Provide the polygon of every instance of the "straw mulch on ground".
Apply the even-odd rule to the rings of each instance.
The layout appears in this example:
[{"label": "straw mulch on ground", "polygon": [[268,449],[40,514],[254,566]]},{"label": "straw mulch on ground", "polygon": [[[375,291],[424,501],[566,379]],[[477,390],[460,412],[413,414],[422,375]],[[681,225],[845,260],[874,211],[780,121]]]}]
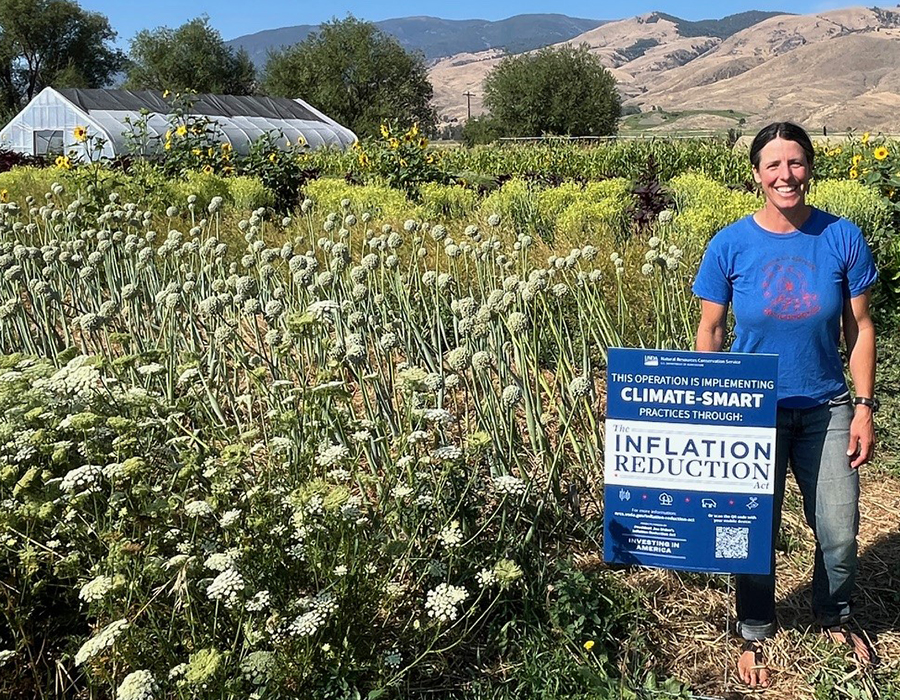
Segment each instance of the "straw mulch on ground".
[{"label": "straw mulch on ground", "polygon": [[[868,632],[882,661],[877,672],[860,670],[840,646],[826,640],[816,627],[810,609],[810,587],[813,565],[813,538],[802,517],[799,492],[789,476],[777,562],[777,606],[781,630],[768,645],[769,664],[773,672],[772,686],[760,694],[770,698],[812,699],[817,689],[858,687],[865,695],[839,693],[836,697],[882,697],[882,689],[891,684],[900,685],[900,480],[870,467],[863,469],[863,496],[861,504],[860,562],[856,613],[858,625]],[[685,681],[695,693],[732,700],[759,695],[761,691],[749,692],[736,676],[735,667],[741,645],[734,633],[733,595],[727,578],[661,571],[631,569],[626,575],[626,581],[646,594],[658,624],[648,634],[659,651],[659,671]]]}]

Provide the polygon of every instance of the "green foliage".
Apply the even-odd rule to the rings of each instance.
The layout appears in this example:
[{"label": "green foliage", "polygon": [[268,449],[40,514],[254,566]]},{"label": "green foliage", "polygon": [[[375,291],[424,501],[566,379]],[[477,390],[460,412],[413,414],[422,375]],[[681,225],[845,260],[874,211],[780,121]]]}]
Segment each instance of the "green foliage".
[{"label": "green foliage", "polygon": [[468,119],[462,129],[461,137],[465,146],[470,147],[477,145],[488,144],[492,143],[496,141],[505,134],[505,129],[503,124],[498,120],[488,115]]},{"label": "green foliage", "polygon": [[857,180],[815,180],[812,185],[807,201],[812,205],[831,213],[848,219],[860,227],[874,251],[879,254],[885,252],[891,243],[891,239],[897,237],[888,229],[891,225],[893,213],[890,201],[880,195],[876,187],[868,186]]},{"label": "green foliage", "polygon": [[407,198],[403,192],[387,186],[372,184],[363,186],[351,185],[342,179],[332,178],[320,178],[310,181],[304,188],[304,194],[313,201],[319,213],[340,212],[348,209],[357,214],[367,212],[387,218],[402,218],[411,214],[415,207]]},{"label": "green foliage", "polygon": [[676,242],[684,245],[691,244],[696,248],[704,247],[706,243],[717,231],[761,207],[764,201],[754,193],[735,191],[703,174],[695,173],[686,173],[672,179],[668,184],[675,201],[676,213],[672,222],[672,230]]},{"label": "green foliage", "polygon": [[130,59],[127,69],[126,88],[134,90],[150,90],[245,95],[252,94],[255,84],[255,68],[246,51],[227,47],[218,31],[209,25],[209,17],[203,16],[189,21],[175,29],[160,27],[153,30],[141,30],[131,41]]},{"label": "green foliage", "polygon": [[46,86],[95,88],[106,86],[125,61],[123,53],[111,46],[116,36],[105,15],[85,11],[77,3],[70,0],[0,0],[0,27],[3,31],[0,46],[0,105],[7,110],[17,110]]},{"label": "green foliage", "polygon": [[229,184],[228,180],[212,173],[189,171],[185,176],[184,180],[177,180],[169,182],[169,189],[172,202],[182,207],[187,204],[188,197],[192,195],[196,196],[195,206],[199,209],[206,209],[214,197],[220,197],[224,200],[230,197]]},{"label": "green foliage", "polygon": [[71,180],[69,172],[58,168],[41,168],[30,166],[16,167],[6,172],[0,173],[0,193],[5,191],[4,200],[9,201],[24,202],[27,197],[39,197],[50,190],[53,183],[69,184]]},{"label": "green foliage", "polygon": [[576,48],[567,45],[559,48],[546,48],[534,53],[507,56],[489,73],[484,82],[484,101],[492,119],[503,127],[505,134],[515,136],[541,136],[547,134],[582,136],[615,134],[620,110],[620,102],[614,79],[598,57],[589,52],[587,46]]},{"label": "green foliage", "polygon": [[267,94],[293,97],[300,96],[338,122],[354,131],[359,137],[376,136],[382,123],[395,119],[405,128],[417,122],[427,133],[434,127],[435,114],[430,102],[433,91],[424,61],[420,56],[407,52],[396,39],[381,32],[374,24],[349,16],[342,20],[335,19],[320,25],[320,29],[296,45],[271,54],[265,68],[262,88]]},{"label": "green foliage", "polygon": [[253,210],[263,207],[268,207],[274,205],[274,197],[258,178],[247,176],[238,176],[226,179],[229,197],[237,209],[244,210]]},{"label": "green foliage", "polygon": [[443,221],[463,219],[471,216],[479,205],[479,198],[476,192],[459,185],[445,185],[437,183],[424,183],[418,188],[421,201],[420,211],[426,219]]},{"label": "green foliage", "polygon": [[538,205],[537,194],[539,187],[522,179],[514,178],[504,183],[499,189],[493,192],[484,199],[479,209],[481,219],[486,221],[493,215],[499,215],[502,226],[518,235],[526,235],[552,241],[554,233],[553,223]]},{"label": "green foliage", "polygon": [[538,206],[544,217],[551,222],[556,234],[571,242],[590,242],[595,244],[602,241],[612,244],[615,240],[620,242],[629,229],[628,214],[631,203],[631,183],[622,177],[588,184],[584,186],[574,183],[564,183],[558,187],[545,189],[537,194]]},{"label": "green foliage", "polygon": [[382,181],[397,189],[402,189],[414,197],[418,197],[418,188],[422,183],[446,181],[447,177],[440,168],[434,154],[428,151],[428,141],[421,132],[418,124],[414,123],[409,129],[401,130],[394,124],[382,123],[379,130],[379,138],[367,140],[366,145],[356,142],[357,159],[354,171],[360,178]]}]

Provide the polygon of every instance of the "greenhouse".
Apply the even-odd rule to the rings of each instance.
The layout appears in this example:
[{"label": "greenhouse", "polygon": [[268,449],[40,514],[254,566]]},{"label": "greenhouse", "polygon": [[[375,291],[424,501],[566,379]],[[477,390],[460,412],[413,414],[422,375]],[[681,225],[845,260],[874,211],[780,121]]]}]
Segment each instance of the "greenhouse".
[{"label": "greenhouse", "polygon": [[[70,154],[78,157],[86,154],[87,142],[94,150],[92,157],[113,157],[138,151],[148,154],[158,150],[166,134],[173,126],[171,101],[157,91],[131,91],[115,89],[56,89],[48,87],[41,92],[0,131],[0,147],[35,156]],[[284,148],[300,144],[313,148],[326,147],[345,148],[357,141],[356,135],[300,99],[273,97],[199,94],[190,96],[189,107],[184,111],[189,119],[202,119],[214,124],[214,139],[230,144],[237,153],[246,153],[254,141],[266,134],[273,136],[273,144]],[[84,127],[88,135],[98,137],[85,142],[76,138],[75,127]],[[132,128],[140,120],[142,129]]]}]

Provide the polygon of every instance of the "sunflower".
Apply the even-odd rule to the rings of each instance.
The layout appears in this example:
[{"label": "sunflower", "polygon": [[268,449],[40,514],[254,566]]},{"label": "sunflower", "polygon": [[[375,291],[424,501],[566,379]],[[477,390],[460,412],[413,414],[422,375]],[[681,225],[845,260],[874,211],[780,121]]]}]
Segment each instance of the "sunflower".
[{"label": "sunflower", "polygon": [[8,190],[4,188],[4,189],[0,190],[0,203],[5,203],[9,201],[9,194]]},{"label": "sunflower", "polygon": [[86,127],[82,126],[76,126],[73,131],[73,136],[77,142],[84,142],[87,138],[87,131]]},{"label": "sunflower", "polygon": [[230,142],[222,142],[220,147],[221,147],[222,152],[227,154],[231,152],[233,148]]},{"label": "sunflower", "polygon": [[268,159],[272,164],[276,163],[277,157],[275,153],[274,152],[269,155]]},{"label": "sunflower", "polygon": [[864,133],[863,133],[860,140],[863,145],[867,144],[870,138],[870,132],[866,132]]},{"label": "sunflower", "polygon": [[309,144],[308,143],[304,136],[300,134],[297,139],[297,145],[301,147],[305,147]]},{"label": "sunflower", "polygon": [[397,138],[391,138],[389,141],[389,147],[394,150],[398,149],[400,144]]},{"label": "sunflower", "polygon": [[170,91],[167,89],[163,91],[162,96],[164,99],[169,97],[170,95]]},{"label": "sunflower", "polygon": [[383,121],[380,127],[380,132],[383,138],[387,139],[389,137],[390,133],[388,125],[385,123]]},{"label": "sunflower", "polygon": [[885,146],[880,146],[873,150],[873,156],[876,160],[881,161],[888,157],[889,151]]},{"label": "sunflower", "polygon": [[212,166],[208,164],[203,168],[202,172],[205,174],[213,174],[214,170]]},{"label": "sunflower", "polygon": [[187,133],[187,128],[183,123],[176,128],[175,133],[176,136],[181,137],[185,136]]},{"label": "sunflower", "polygon": [[71,169],[71,164],[70,160],[67,156],[61,155],[55,159],[55,164],[57,168],[64,169]]},{"label": "sunflower", "polygon": [[849,174],[849,178],[852,179],[856,179],[859,177],[859,173],[857,169],[857,168],[854,167],[850,169]]}]

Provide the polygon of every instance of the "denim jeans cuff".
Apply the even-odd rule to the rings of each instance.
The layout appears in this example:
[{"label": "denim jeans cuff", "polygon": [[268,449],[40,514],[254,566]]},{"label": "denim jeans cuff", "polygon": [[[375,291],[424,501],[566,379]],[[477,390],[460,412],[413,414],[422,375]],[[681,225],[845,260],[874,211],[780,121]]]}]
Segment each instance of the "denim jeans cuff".
[{"label": "denim jeans cuff", "polygon": [[737,630],[741,637],[746,640],[760,640],[770,638],[775,635],[777,628],[777,624],[775,621],[767,622],[752,620],[738,621],[737,626]]}]

